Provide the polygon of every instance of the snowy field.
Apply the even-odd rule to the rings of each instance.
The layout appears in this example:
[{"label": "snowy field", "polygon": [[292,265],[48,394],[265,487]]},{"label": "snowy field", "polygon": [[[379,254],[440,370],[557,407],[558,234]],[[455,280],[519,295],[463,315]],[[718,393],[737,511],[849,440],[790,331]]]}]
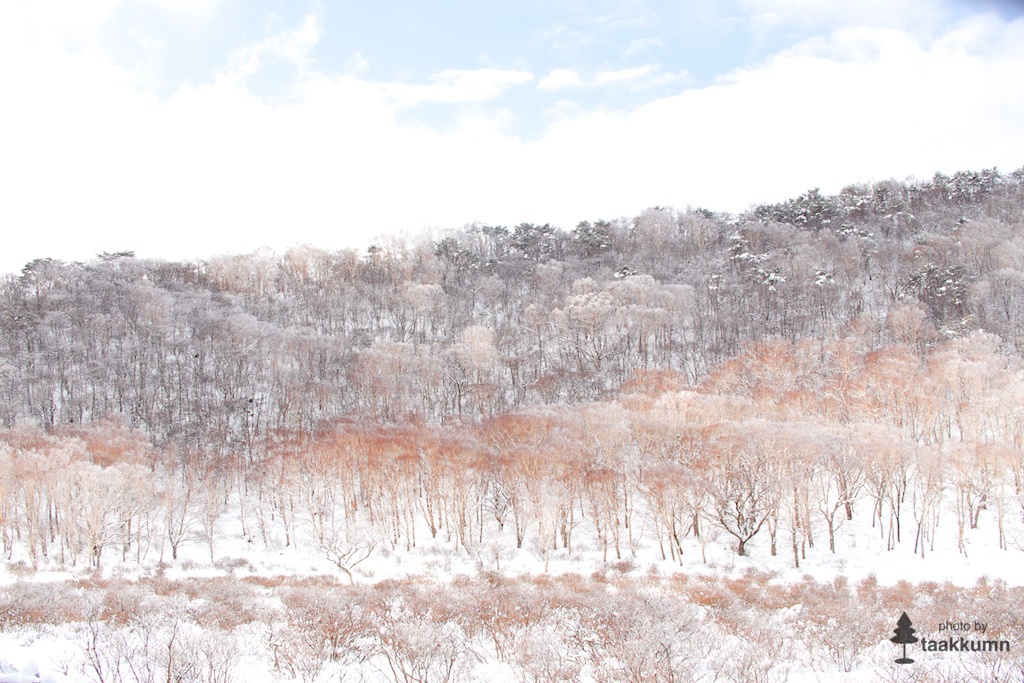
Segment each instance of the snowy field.
[{"label": "snowy field", "polygon": [[[102,571],[59,570],[54,560],[32,572],[27,558],[15,553],[2,569],[0,681],[470,681],[630,681],[1021,680],[1024,673],[1024,530],[1018,513],[1006,522],[1007,549],[1000,549],[992,511],[982,511],[977,528],[966,531],[965,553],[957,551],[957,527],[950,504],[943,510],[924,556],[914,550],[914,518],[907,512],[900,541],[889,551],[886,530],[871,525],[867,500],[837,532],[835,554],[829,551],[822,527],[815,530],[797,569],[783,529],[778,529],[779,551],[772,557],[768,531],[757,534],[741,558],[729,536],[706,524],[705,539],[685,538],[681,564],[662,559],[645,512],[636,514],[634,553],[624,544],[622,558],[603,561],[599,542],[586,523],[580,523],[573,549],[548,552],[547,565],[532,533],[519,550],[510,529],[467,550],[442,530],[434,539],[421,519],[414,548],[380,539],[366,559],[351,568],[351,580],[308,542],[309,528],[286,546],[282,529],[271,528],[266,542],[241,537],[239,519],[221,518],[212,564],[207,541],[194,532],[181,543],[176,561],[166,545],[147,548],[141,563],[108,553]],[[978,636],[977,624],[985,623],[985,637],[1009,641],[1010,651],[999,653],[921,653],[913,665],[894,665],[898,647],[889,641],[901,611],[909,612],[919,637]],[[971,625],[965,632],[939,633],[945,623]]]}]

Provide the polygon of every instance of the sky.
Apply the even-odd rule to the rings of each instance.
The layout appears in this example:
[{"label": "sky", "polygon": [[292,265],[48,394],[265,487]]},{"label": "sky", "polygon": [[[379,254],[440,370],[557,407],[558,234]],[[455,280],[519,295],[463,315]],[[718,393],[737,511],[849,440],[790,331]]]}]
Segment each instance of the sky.
[{"label": "sky", "polygon": [[1024,1],[996,0],[410,0],[343,1],[267,0],[4,0],[0,5],[0,273],[16,273],[32,258],[87,260],[99,253],[132,250],[142,258],[193,259],[308,243],[321,248],[365,247],[378,236],[439,232],[474,222],[513,226],[522,222],[549,223],[569,230],[581,221],[633,216],[654,205],[738,213],[760,203],[782,201],[815,187],[832,194],[848,184],[994,167],[1008,174],[1024,163]]}]

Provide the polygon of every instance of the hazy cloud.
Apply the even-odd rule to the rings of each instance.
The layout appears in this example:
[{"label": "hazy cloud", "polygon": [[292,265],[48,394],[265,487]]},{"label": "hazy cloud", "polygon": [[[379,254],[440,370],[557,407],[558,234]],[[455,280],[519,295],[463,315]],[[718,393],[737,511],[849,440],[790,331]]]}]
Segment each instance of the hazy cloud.
[{"label": "hazy cloud", "polygon": [[770,26],[783,24],[859,26],[904,26],[925,23],[948,17],[952,3],[932,0],[831,0],[827,3],[816,0],[740,0],[740,4],[752,21]]},{"label": "hazy cloud", "polygon": [[644,38],[631,41],[627,47],[624,55],[628,57],[656,48],[665,48],[666,44],[661,39],[653,38]]}]

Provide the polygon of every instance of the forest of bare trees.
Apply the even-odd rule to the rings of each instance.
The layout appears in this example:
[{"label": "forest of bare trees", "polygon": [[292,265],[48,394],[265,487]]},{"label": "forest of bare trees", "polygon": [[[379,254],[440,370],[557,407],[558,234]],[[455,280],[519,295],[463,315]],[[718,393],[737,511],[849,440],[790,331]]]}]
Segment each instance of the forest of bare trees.
[{"label": "forest of bare trees", "polygon": [[994,510],[1002,521],[1024,505],[1020,346],[1024,341],[1024,175],[983,170],[918,182],[851,186],[832,198],[816,192],[736,218],[654,208],[630,220],[583,222],[571,232],[526,223],[510,229],[475,225],[437,239],[408,243],[384,238],[364,254],[302,248],[189,263],[143,261],[121,252],[82,264],[39,259],[2,283],[0,358],[3,496],[0,523],[6,553],[23,543],[32,558],[57,553],[63,562],[99,564],[107,547],[128,558],[156,528],[175,556],[181,539],[214,527],[227,502],[240,506],[241,534],[266,537],[262,510],[269,505],[289,544],[301,516],[310,521],[319,545],[334,545],[351,515],[364,514],[390,543],[411,543],[417,517],[469,550],[491,528],[515,527],[517,546],[533,534],[544,547],[570,547],[575,526],[592,524],[605,556],[629,553],[639,501],[663,555],[675,558],[682,538],[711,523],[732,537],[740,554],[754,534],[767,533],[799,559],[799,547],[814,542],[812,517],[833,532],[861,498],[895,542],[910,534],[924,553],[939,497],[950,496],[963,508],[961,526],[975,527],[980,509]]},{"label": "forest of bare trees", "polygon": [[[142,260],[125,251],[80,264],[38,259],[0,283],[0,536],[5,561],[20,572],[175,562],[182,547],[201,547],[215,566],[222,537],[242,538],[264,549],[297,548],[330,561],[346,585],[374,554],[408,552],[427,540],[469,557],[496,582],[508,557],[530,551],[547,567],[553,554],[572,557],[578,545],[626,572],[637,559],[672,566],[718,542],[742,557],[755,548],[799,568],[812,548],[841,551],[841,527],[857,518],[889,548],[909,548],[922,558],[935,551],[941,521],[960,555],[984,532],[1006,553],[1024,551],[1024,170],[1008,175],[988,170],[914,181],[852,186],[831,197],[816,191],[736,217],[695,210],[649,209],[632,219],[582,222],[571,231],[529,223],[510,228],[476,225],[422,240],[380,239],[364,253],[302,247],[184,263]],[[457,627],[491,643],[496,657],[513,664],[506,638],[541,638],[558,611],[547,607],[531,622],[491,634],[492,621]],[[419,664],[388,648],[389,626],[377,624],[373,658],[397,681]],[[404,605],[353,589],[337,599],[382,624]],[[636,663],[637,671],[668,671],[657,680],[694,680],[683,654]],[[276,587],[287,610],[306,610],[305,586]],[[288,649],[315,648],[309,667],[338,656],[316,637]],[[545,663],[570,667],[604,655],[579,644],[578,661]],[[159,619],[188,623],[171,603],[159,603]],[[656,619],[676,625],[676,607],[652,605]],[[276,663],[304,680],[316,678],[297,661]],[[100,596],[73,607],[87,624]],[[550,671],[524,671],[520,680],[557,680]],[[273,636],[277,615],[251,617]],[[300,622],[315,630],[321,615],[302,613]],[[444,640],[444,619],[423,622]],[[203,653],[211,673],[223,652]],[[641,672],[607,680],[652,680]],[[631,653],[609,655],[625,667]]]},{"label": "forest of bare trees", "polygon": [[218,521],[231,510],[231,532],[264,545],[302,546],[329,559],[347,574],[378,545],[409,550],[417,545],[417,529],[499,570],[501,554],[534,547],[547,562],[548,551],[569,550],[578,529],[595,538],[606,562],[635,558],[644,537],[663,561],[682,562],[683,539],[705,537],[709,526],[731,538],[740,556],[755,535],[770,538],[770,553],[787,552],[796,568],[814,543],[836,549],[836,530],[857,512],[874,525],[889,547],[908,542],[921,557],[934,548],[934,533],[944,501],[955,507],[960,551],[983,513],[993,519],[999,547],[1021,550],[1023,538],[1006,539],[1007,522],[1024,514],[1024,370],[1000,350],[998,337],[978,331],[938,344],[922,357],[902,343],[859,352],[848,338],[832,342],[771,340],[753,343],[691,388],[678,387],[680,379],[663,373],[639,377],[618,400],[523,408],[467,422],[390,424],[352,419],[321,425],[314,432],[272,431],[254,456],[241,444],[237,453],[216,454],[179,445],[153,445],[142,431],[111,421],[43,428],[23,422],[0,432],[0,530],[7,559],[22,547],[34,566],[48,558],[63,565],[101,566],[104,557],[176,559],[182,540],[204,539],[213,562]]}]

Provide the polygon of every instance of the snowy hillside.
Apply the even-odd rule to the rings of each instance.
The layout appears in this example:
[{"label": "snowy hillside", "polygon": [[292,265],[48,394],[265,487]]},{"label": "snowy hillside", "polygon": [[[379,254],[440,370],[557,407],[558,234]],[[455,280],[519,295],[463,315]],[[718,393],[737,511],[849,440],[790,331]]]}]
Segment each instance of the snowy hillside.
[{"label": "snowy hillside", "polygon": [[[1024,675],[1024,238],[1024,176],[984,171],[917,182],[854,186],[833,197],[812,193],[738,217],[654,208],[631,220],[583,222],[571,233],[546,225],[478,226],[414,243],[384,240],[365,254],[306,248],[190,263],[147,262],[120,252],[86,264],[38,260],[3,282],[0,339],[0,681],[201,682],[338,681],[1019,681]],[[905,645],[913,664],[895,663]]]}]

